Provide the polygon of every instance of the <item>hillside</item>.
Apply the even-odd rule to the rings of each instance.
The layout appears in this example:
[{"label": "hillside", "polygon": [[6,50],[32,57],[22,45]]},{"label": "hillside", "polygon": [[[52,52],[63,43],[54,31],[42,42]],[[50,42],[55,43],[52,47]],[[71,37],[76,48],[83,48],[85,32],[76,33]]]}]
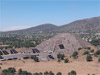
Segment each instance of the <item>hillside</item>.
[{"label": "hillside", "polygon": [[57,26],[52,24],[43,24],[41,25],[27,29],[26,29],[22,31],[27,31],[35,33],[47,33],[52,32],[55,28],[56,30]]},{"label": "hillside", "polygon": [[4,32],[5,33],[14,33],[21,34],[21,33],[25,34],[38,33],[50,33],[54,31],[52,30],[55,30],[58,26],[51,24],[43,24],[33,27],[25,29],[12,31]]},{"label": "hillside", "polygon": [[55,31],[59,32],[92,32],[90,33],[96,32],[100,32],[100,17],[96,17],[87,19],[79,20],[73,22],[59,27],[60,28]]},{"label": "hillside", "polygon": [[[55,33],[56,31],[56,33],[61,32],[80,32],[91,33],[100,32],[100,17],[93,17],[95,18],[91,18],[79,20],[72,22],[71,23],[59,26],[58,26],[51,24],[45,24],[39,25],[35,27],[33,27],[26,29],[21,30],[11,31],[5,32],[8,33],[16,33],[21,34],[22,33],[26,34],[27,32],[27,34],[36,33],[51,33],[51,32]],[[2,33],[1,31],[0,34]],[[4,31],[3,33],[5,33]]]}]

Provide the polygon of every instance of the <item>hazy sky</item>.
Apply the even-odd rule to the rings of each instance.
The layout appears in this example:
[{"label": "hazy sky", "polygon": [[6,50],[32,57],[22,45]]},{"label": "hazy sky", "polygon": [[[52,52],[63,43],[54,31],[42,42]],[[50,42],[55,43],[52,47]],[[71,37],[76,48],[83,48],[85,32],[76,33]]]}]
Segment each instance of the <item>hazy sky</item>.
[{"label": "hazy sky", "polygon": [[84,0],[86,1],[82,0],[0,0],[0,31],[6,31],[10,30],[19,29],[27,28],[29,27],[38,25],[46,23],[50,23],[58,25],[61,25],[69,23],[76,20],[87,18],[95,17],[100,16],[100,0]]}]

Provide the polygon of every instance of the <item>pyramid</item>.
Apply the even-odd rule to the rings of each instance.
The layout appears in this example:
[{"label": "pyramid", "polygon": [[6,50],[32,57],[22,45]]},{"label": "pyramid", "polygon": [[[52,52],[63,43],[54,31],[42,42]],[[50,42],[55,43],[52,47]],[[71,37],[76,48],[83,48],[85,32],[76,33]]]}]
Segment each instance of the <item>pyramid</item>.
[{"label": "pyramid", "polygon": [[64,53],[71,54],[75,51],[78,51],[78,48],[84,48],[89,46],[92,44],[90,44],[79,37],[78,38],[75,34],[65,33],[61,33],[59,34],[58,34],[51,38],[42,42],[41,44],[37,45],[37,47],[36,48],[42,52],[49,53]]}]

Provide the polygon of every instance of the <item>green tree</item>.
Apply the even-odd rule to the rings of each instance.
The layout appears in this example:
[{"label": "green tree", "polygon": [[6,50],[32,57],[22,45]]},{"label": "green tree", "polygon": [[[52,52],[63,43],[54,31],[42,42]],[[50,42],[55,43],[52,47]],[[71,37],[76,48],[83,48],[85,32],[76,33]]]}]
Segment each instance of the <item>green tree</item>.
[{"label": "green tree", "polygon": [[73,56],[71,57],[78,58],[78,52],[76,50],[72,55]]},{"label": "green tree", "polygon": [[93,54],[94,50],[94,49],[92,49],[91,51]]},{"label": "green tree", "polygon": [[38,73],[34,73],[33,75],[40,75]]},{"label": "green tree", "polygon": [[67,74],[69,75],[77,75],[76,71],[72,70],[72,71]]},{"label": "green tree", "polygon": [[48,75],[49,74],[47,70],[45,73],[44,71],[44,75]]},{"label": "green tree", "polygon": [[91,55],[87,55],[86,59],[88,62],[92,61],[92,56]]},{"label": "green tree", "polygon": [[98,55],[100,55],[100,50],[97,50],[95,54]]},{"label": "green tree", "polygon": [[11,67],[7,69],[5,69],[1,72],[3,72],[3,75],[15,75],[16,69]]},{"label": "green tree", "polygon": [[64,60],[65,63],[68,63],[69,61],[68,57],[67,59]]},{"label": "green tree", "polygon": [[51,71],[50,70],[49,75],[53,75],[55,74]]},{"label": "green tree", "polygon": [[83,48],[78,48],[78,50],[81,50]]},{"label": "green tree", "polygon": [[90,48],[92,47],[87,47],[88,50],[92,49]]},{"label": "green tree", "polygon": [[35,60],[33,61],[39,62],[39,58],[35,56],[33,56],[30,58]]},{"label": "green tree", "polygon": [[86,51],[82,54],[85,55],[89,54],[89,51]]},{"label": "green tree", "polygon": [[40,71],[39,75],[43,75],[42,71],[41,73]]},{"label": "green tree", "polygon": [[65,55],[63,54],[59,54],[61,53],[57,54],[57,58],[63,60],[64,60]]},{"label": "green tree", "polygon": [[19,69],[18,71],[18,75],[21,75],[22,71],[22,69]]},{"label": "green tree", "polygon": [[61,74],[63,73],[59,72],[55,75],[63,75]]}]

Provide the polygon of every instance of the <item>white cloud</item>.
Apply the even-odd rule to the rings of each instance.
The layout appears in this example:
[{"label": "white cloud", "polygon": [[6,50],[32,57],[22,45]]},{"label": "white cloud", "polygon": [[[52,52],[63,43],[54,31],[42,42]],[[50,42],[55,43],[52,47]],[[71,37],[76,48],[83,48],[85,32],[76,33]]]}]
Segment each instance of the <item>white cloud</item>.
[{"label": "white cloud", "polygon": [[10,26],[12,27],[0,28],[0,31],[10,31],[23,29],[29,28],[34,26]]}]

